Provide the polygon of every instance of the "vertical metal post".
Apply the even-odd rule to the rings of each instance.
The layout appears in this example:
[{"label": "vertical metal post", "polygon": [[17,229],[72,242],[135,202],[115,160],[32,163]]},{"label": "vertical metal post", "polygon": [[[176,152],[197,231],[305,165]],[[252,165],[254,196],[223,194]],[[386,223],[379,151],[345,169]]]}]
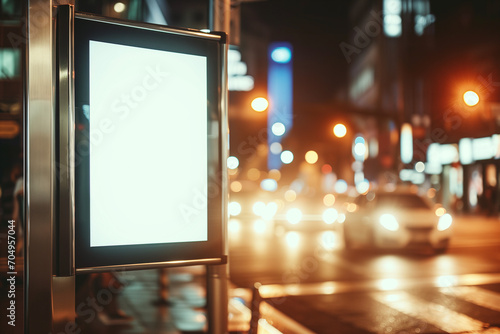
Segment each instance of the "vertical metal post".
[{"label": "vertical metal post", "polygon": [[[210,334],[222,334],[228,332],[228,264],[212,265],[207,266],[207,293],[208,329]],[[228,256],[227,229],[227,219],[228,185],[226,169],[226,164],[228,153],[228,146],[226,142],[228,137],[227,106],[227,76],[226,59],[228,44],[225,43],[222,52],[224,56],[222,64],[223,79],[221,83],[222,98],[220,107],[221,111],[221,137],[222,145],[221,149],[222,171],[222,186],[223,200],[222,217],[224,254]],[[209,17],[209,26],[211,30],[224,32],[228,34],[230,27],[230,0],[210,0],[209,5],[210,14]]]},{"label": "vertical metal post", "polygon": [[56,160],[55,164],[56,180],[56,226],[54,254],[54,274],[61,276],[75,276],[74,240],[75,210],[75,181],[73,163],[74,159],[75,121],[73,63],[73,46],[74,6],[65,4],[57,6],[56,35],[56,51],[57,59],[56,70],[58,86],[56,118],[57,125],[56,138]]},{"label": "vertical metal post", "polygon": [[210,9],[209,18],[209,24],[210,30],[216,31],[220,31],[229,34],[230,26],[230,0],[209,0],[209,11]]},{"label": "vertical metal post", "polygon": [[57,42],[57,64],[56,69],[57,73],[58,89],[56,119],[58,130],[56,136],[56,189],[57,195],[56,220],[55,258],[55,274],[59,276],[75,276],[74,253],[74,208],[75,204],[74,193],[74,130],[75,126],[73,60],[73,47],[74,7],[70,5],[59,5],[57,9],[56,38]]},{"label": "vertical metal post", "polygon": [[258,325],[260,318],[260,306],[262,299],[261,295],[259,290],[262,284],[258,282],[254,284],[252,291],[252,297],[250,309],[251,310],[251,314],[250,327],[249,334],[257,334],[258,332]]},{"label": "vertical metal post", "polygon": [[56,47],[57,63],[55,67],[57,84],[57,109],[55,115],[56,128],[55,139],[55,187],[54,236],[53,249],[54,257],[53,274],[53,328],[55,332],[66,332],[68,328],[74,328],[75,314],[75,282],[74,247],[74,162],[74,129],[75,125],[73,67],[73,48],[74,6],[68,2],[64,3],[60,0],[54,0],[60,3],[57,7],[56,30]]},{"label": "vertical metal post", "polygon": [[26,226],[25,279],[25,333],[50,333],[52,329],[52,256],[53,190],[53,169],[54,139],[52,135],[54,126],[53,70],[54,66],[53,43],[52,0],[27,0],[27,52],[25,108],[26,112],[26,188]]},{"label": "vertical metal post", "polygon": [[228,297],[227,270],[227,264],[221,265],[207,265],[207,297],[208,319],[208,330],[209,334],[223,334],[228,332]]}]

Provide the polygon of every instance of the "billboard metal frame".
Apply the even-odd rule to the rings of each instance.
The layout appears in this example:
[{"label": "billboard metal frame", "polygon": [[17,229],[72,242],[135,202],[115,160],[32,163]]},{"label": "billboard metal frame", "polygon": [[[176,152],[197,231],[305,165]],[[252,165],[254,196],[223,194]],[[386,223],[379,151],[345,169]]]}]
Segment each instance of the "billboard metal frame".
[{"label": "billboard metal frame", "polygon": [[[227,262],[227,250],[226,221],[227,191],[225,161],[227,157],[227,144],[223,142],[227,139],[226,102],[226,77],[225,73],[226,51],[226,35],[222,33],[208,33],[187,29],[179,29],[163,26],[119,20],[80,13],[75,13],[75,19],[79,20],[79,24],[95,28],[108,27],[117,31],[132,31],[147,36],[162,36],[167,39],[177,39],[174,43],[180,44],[185,41],[194,45],[210,45],[199,47],[207,49],[209,72],[214,73],[210,67],[217,63],[218,72],[208,78],[208,87],[209,105],[218,104],[207,111],[209,116],[215,109],[218,125],[217,136],[218,140],[217,145],[214,149],[219,158],[216,178],[219,178],[212,185],[217,184],[219,194],[213,200],[208,196],[208,209],[213,211],[216,218],[208,218],[209,237],[207,242],[195,242],[188,245],[180,244],[178,246],[165,244],[164,248],[171,247],[176,249],[174,258],[170,258],[165,261],[149,256],[152,252],[139,245],[114,247],[92,248],[88,246],[81,247],[86,236],[82,236],[81,222],[87,223],[85,219],[81,219],[82,209],[77,217],[81,220],[75,222],[74,212],[65,212],[67,219],[75,228],[64,227],[64,224],[59,224],[59,234],[62,238],[59,243],[68,247],[73,247],[74,256],[69,258],[73,258],[76,265],[76,273],[82,273],[99,272],[113,270],[129,270],[202,264],[211,265],[223,264]],[[68,180],[64,183],[74,187],[64,187],[70,191],[76,189],[78,196],[85,197],[78,189],[79,185],[81,190],[83,182],[74,173],[75,158],[65,153],[67,148],[61,146],[59,157],[68,157],[68,164],[64,161],[56,163],[61,167],[58,172],[61,177],[67,175],[74,180]],[[132,263],[114,262],[121,254],[136,253],[142,254],[135,257],[136,259],[142,256],[147,260],[132,261]],[[98,253],[104,256],[107,249],[109,253],[110,263],[105,263],[100,256],[95,258],[95,265],[88,265],[93,262],[88,255]],[[76,91],[76,98],[65,99],[60,103],[74,103],[66,108],[69,113],[75,113],[75,103],[79,90]],[[71,90],[72,84],[63,83],[59,79],[59,93],[65,97],[67,89]],[[65,123],[61,130],[66,126],[68,120],[74,124],[69,124],[69,128],[75,128],[75,121],[78,117],[60,117]],[[77,66],[75,79],[68,75],[61,75],[60,78],[67,78],[67,80],[82,80],[83,73],[78,73]],[[74,45],[62,45],[63,49],[70,48],[76,49],[76,43],[84,43],[85,41],[70,40]],[[59,61],[59,72],[65,72],[67,67],[64,63],[71,63],[71,61]],[[68,264],[69,259],[59,256],[59,260],[63,263],[62,268],[71,273],[72,268],[64,268],[64,264]],[[77,211],[81,202],[73,197],[70,201],[74,202]],[[221,252],[214,256],[215,252],[211,250],[216,243]],[[85,39],[93,35],[86,29],[83,35]],[[64,237],[71,239],[74,233],[76,246]],[[183,254],[189,247],[189,254],[182,258]],[[67,202],[60,203],[61,207],[68,207]],[[218,54],[220,59],[213,58],[213,54]],[[218,206],[220,202],[222,208],[215,208],[214,205]],[[211,256],[206,257],[208,248]],[[170,251],[168,256],[172,257],[174,253]],[[69,166],[67,170],[63,170],[65,165]],[[216,101],[211,96],[217,95]],[[77,144],[73,143],[73,151]],[[80,138],[73,133],[74,138]],[[198,250],[205,249],[204,253]],[[59,252],[60,256],[65,252]],[[66,198],[60,197],[61,201]],[[222,244],[217,243],[219,239]],[[79,63],[75,61],[75,66]],[[128,249],[134,250],[129,252]]]},{"label": "billboard metal frame", "polygon": [[[115,269],[111,267],[87,268],[75,269],[75,181],[73,165],[75,112],[74,105],[74,59],[73,52],[74,2],[58,0],[26,0],[26,60],[25,83],[25,136],[26,214],[24,292],[24,332],[43,332],[64,331],[74,320],[75,294],[75,274],[80,273],[97,272]],[[203,264],[207,266],[207,304],[209,332],[215,334],[227,332],[227,220],[228,184],[225,163],[228,155],[227,86],[227,45],[225,40],[220,46],[222,70],[217,108],[220,112],[220,144],[222,204],[221,213],[222,257],[162,263],[144,263],[132,266],[117,266],[117,269],[143,269],[170,266],[182,266]],[[160,29],[171,32],[216,39],[225,39],[224,33],[206,34],[191,30],[180,31],[166,27],[136,23],[144,29]],[[105,21],[116,21],[106,18],[99,18]]]}]

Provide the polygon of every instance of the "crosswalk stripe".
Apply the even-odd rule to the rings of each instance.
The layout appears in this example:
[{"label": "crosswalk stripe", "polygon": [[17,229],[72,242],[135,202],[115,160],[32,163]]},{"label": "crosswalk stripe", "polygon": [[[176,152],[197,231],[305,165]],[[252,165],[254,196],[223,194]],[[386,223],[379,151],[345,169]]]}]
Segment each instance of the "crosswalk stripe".
[{"label": "crosswalk stripe", "polygon": [[470,286],[462,286],[458,287],[453,287],[441,288],[440,291],[442,293],[454,297],[459,298],[471,303],[500,312],[500,294],[492,291],[487,290],[482,288]]},{"label": "crosswalk stripe", "polygon": [[[456,312],[436,303],[428,302],[403,291],[393,291],[391,292],[377,292],[370,294],[374,299],[398,311],[423,321],[443,330],[450,333],[467,332],[485,332],[485,324],[478,320],[463,314]],[[500,329],[496,328],[489,328],[487,333],[495,334],[500,333]]]}]

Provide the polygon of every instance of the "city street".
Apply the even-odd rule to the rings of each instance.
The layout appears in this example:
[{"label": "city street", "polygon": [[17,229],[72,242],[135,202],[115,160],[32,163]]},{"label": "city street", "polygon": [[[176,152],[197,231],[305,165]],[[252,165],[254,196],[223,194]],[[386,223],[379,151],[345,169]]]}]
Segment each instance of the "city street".
[{"label": "city street", "polygon": [[430,250],[414,251],[359,250],[345,251],[343,244],[340,224],[327,231],[282,231],[269,221],[265,226],[256,224],[249,220],[231,220],[230,225],[230,266],[231,280],[236,286],[249,289],[257,282],[262,284],[259,290],[265,302],[260,309],[263,317],[285,333],[310,331],[316,333],[455,333],[463,332],[483,333],[500,333],[500,241],[497,237],[500,232],[500,221],[495,217],[462,216],[455,218],[454,233],[447,253],[434,255]]}]

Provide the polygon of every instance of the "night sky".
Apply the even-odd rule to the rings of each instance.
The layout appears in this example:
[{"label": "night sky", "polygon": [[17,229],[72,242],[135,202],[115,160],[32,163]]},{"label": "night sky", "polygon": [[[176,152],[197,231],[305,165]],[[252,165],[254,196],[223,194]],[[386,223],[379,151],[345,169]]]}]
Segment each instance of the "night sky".
[{"label": "night sky", "polygon": [[345,86],[347,71],[347,63],[339,47],[340,42],[347,40],[349,30],[348,13],[349,1],[299,1],[269,0],[258,2],[244,3],[241,8],[242,18],[242,30],[261,35],[269,41],[287,41],[293,44],[294,51],[294,102],[298,104],[323,102],[331,100],[337,90]]}]

